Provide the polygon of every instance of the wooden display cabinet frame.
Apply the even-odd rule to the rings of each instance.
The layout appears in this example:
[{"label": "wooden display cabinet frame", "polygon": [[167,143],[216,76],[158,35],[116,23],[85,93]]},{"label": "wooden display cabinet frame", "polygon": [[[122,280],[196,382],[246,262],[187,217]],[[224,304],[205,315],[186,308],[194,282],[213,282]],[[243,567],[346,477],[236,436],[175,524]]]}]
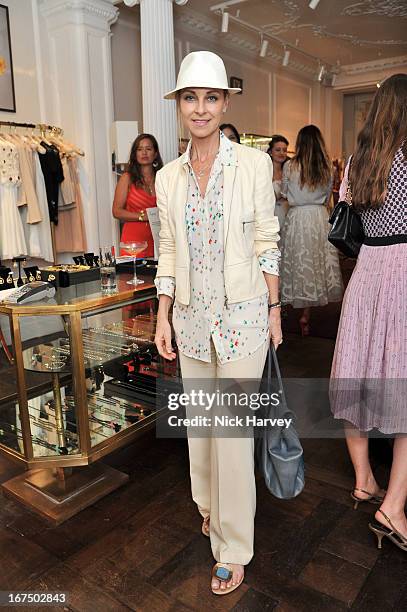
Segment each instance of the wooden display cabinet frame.
[{"label": "wooden display cabinet frame", "polygon": [[[17,381],[17,394],[24,452],[20,453],[0,443],[0,451],[11,459],[24,465],[27,471],[2,484],[4,494],[17,500],[56,524],[60,524],[126,482],[129,476],[104,464],[94,464],[100,459],[126,445],[155,425],[155,418],[153,414],[121,431],[92,447],[90,435],[84,352],[82,337],[82,318],[150,300],[156,297],[155,287],[151,280],[136,288],[126,285],[125,280],[119,279],[119,293],[107,296],[99,294],[76,299],[71,303],[49,305],[41,302],[35,305],[0,304],[0,314],[7,315],[9,319]],[[28,316],[47,316],[61,315],[68,324],[71,353],[72,375],[80,452],[76,455],[61,455],[53,457],[34,457],[23,356],[23,346],[20,327],[20,318]]]}]

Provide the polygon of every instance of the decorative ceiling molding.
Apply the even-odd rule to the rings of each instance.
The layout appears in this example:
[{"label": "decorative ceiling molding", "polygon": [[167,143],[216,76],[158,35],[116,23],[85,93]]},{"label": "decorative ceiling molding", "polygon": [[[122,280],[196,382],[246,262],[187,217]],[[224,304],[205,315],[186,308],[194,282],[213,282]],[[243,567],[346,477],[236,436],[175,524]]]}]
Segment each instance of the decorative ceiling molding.
[{"label": "decorative ceiling molding", "polygon": [[[206,38],[210,37],[211,41],[216,44],[232,49],[238,49],[242,52],[247,55],[258,57],[259,51],[259,45],[241,36],[229,33],[220,35],[219,28],[214,26],[205,16],[189,9],[184,9],[177,17],[175,24],[182,30],[188,33],[199,34]],[[292,58],[288,69],[300,73],[307,78],[311,77],[315,79],[315,66],[306,65]],[[267,61],[272,64],[281,66],[283,57],[283,53],[279,54],[271,49],[263,60]]]},{"label": "decorative ceiling molding", "polygon": [[[261,26],[265,33],[271,36],[277,36],[292,31],[297,31],[301,29],[310,29],[314,36],[318,37],[339,39],[347,42],[354,46],[366,47],[367,46],[375,47],[405,45],[407,40],[396,40],[392,39],[382,40],[369,40],[343,32],[333,32],[329,30],[327,26],[313,23],[301,23],[301,8],[297,3],[291,0],[271,0],[271,2],[283,7],[284,21],[268,23]],[[342,10],[341,15],[352,17],[352,16],[373,15],[389,17],[407,17],[407,4],[406,0],[390,0],[379,2],[376,0],[365,0],[365,1],[354,3],[346,7]]]},{"label": "decorative ceiling molding", "polygon": [[354,3],[344,8],[341,13],[343,15],[355,16],[374,15],[388,17],[400,17],[404,18],[407,17],[407,4],[405,0],[387,0],[378,2],[377,0],[366,0]]},{"label": "decorative ceiling molding", "polygon": [[341,66],[341,73],[348,75],[358,74],[376,71],[383,71],[400,67],[406,69],[407,67],[407,55],[389,58],[379,59],[371,61]]},{"label": "decorative ceiling molding", "polygon": [[348,42],[355,46],[371,46],[373,47],[378,46],[380,47],[390,45],[388,46],[397,45],[405,45],[407,41],[403,40],[371,40],[361,39],[356,36],[348,34],[342,33],[334,33],[327,30],[325,26],[315,26],[315,24],[312,28],[314,35],[325,38],[334,38],[347,41]]}]

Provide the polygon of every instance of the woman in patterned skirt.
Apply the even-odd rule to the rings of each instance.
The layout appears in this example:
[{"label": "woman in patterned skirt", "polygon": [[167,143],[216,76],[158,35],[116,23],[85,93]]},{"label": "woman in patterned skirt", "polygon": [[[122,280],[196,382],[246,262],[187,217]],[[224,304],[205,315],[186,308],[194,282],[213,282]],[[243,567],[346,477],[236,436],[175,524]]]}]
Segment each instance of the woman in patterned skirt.
[{"label": "woman in patterned skirt", "polygon": [[[365,124],[358,137],[357,148],[345,173],[340,195],[343,201],[349,184],[353,206],[360,214],[365,234],[365,239],[344,298],[331,375],[331,404],[335,418],[344,419],[347,444],[356,475],[355,487],[351,494],[356,508],[360,502],[369,502],[381,505],[369,527],[377,535],[380,546],[383,537],[387,537],[407,553],[407,519],[404,511],[407,495],[407,231],[407,74],[398,74],[387,79],[377,92]],[[374,430],[394,436],[393,461],[387,492],[380,489],[373,474],[368,455],[368,433]]]},{"label": "woman in patterned skirt", "polygon": [[332,167],[321,132],[315,125],[308,125],[301,129],[297,137],[294,157],[284,164],[282,180],[281,197],[288,200],[289,207],[285,222],[281,232],[281,300],[283,304],[290,304],[295,308],[304,309],[299,320],[303,337],[310,334],[310,324],[311,308],[342,300],[343,290],[342,279],[337,251],[327,240],[329,230],[327,205],[332,191]]}]

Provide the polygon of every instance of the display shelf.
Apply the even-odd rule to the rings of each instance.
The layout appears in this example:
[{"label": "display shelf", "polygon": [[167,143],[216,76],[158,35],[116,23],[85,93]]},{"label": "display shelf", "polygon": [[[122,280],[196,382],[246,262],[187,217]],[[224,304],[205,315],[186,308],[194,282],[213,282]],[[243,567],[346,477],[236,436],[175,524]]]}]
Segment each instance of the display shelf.
[{"label": "display shelf", "polygon": [[[90,503],[127,479],[125,474],[114,476],[108,468],[104,478],[104,464],[96,469],[90,465],[133,440],[153,426],[161,408],[157,394],[152,393],[157,376],[170,383],[179,375],[175,368],[159,363],[153,342],[155,328],[156,292],[151,277],[146,277],[144,284],[136,288],[127,285],[128,274],[118,275],[118,293],[108,296],[101,294],[99,281],[58,289],[54,299],[18,305],[0,303],[0,314],[7,319],[9,327],[4,336],[11,338],[17,391],[15,398],[9,396],[7,403],[0,403],[0,451],[25,465],[28,472],[2,485],[4,491],[55,522],[61,522]],[[34,390],[29,386],[34,376],[37,383]],[[144,393],[140,380],[144,380]]]}]

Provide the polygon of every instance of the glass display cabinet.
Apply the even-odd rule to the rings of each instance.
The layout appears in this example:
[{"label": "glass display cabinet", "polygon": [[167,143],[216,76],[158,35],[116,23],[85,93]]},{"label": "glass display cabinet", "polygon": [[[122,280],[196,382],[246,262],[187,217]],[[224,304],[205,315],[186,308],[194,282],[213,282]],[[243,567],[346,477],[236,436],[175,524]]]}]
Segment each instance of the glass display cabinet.
[{"label": "glass display cabinet", "polygon": [[80,511],[127,481],[127,475],[97,460],[129,443],[155,424],[158,408],[154,386],[157,376],[172,378],[177,374],[175,364],[159,365],[153,342],[155,327],[155,287],[151,278],[135,288],[126,283],[130,275],[118,275],[118,293],[104,296],[100,291],[100,281],[58,289],[54,298],[30,303],[12,304],[0,303],[0,315],[3,344],[11,350],[13,362],[6,374],[10,382],[0,401],[0,451],[25,466],[25,472],[3,484],[3,493],[18,500],[58,524]]}]

